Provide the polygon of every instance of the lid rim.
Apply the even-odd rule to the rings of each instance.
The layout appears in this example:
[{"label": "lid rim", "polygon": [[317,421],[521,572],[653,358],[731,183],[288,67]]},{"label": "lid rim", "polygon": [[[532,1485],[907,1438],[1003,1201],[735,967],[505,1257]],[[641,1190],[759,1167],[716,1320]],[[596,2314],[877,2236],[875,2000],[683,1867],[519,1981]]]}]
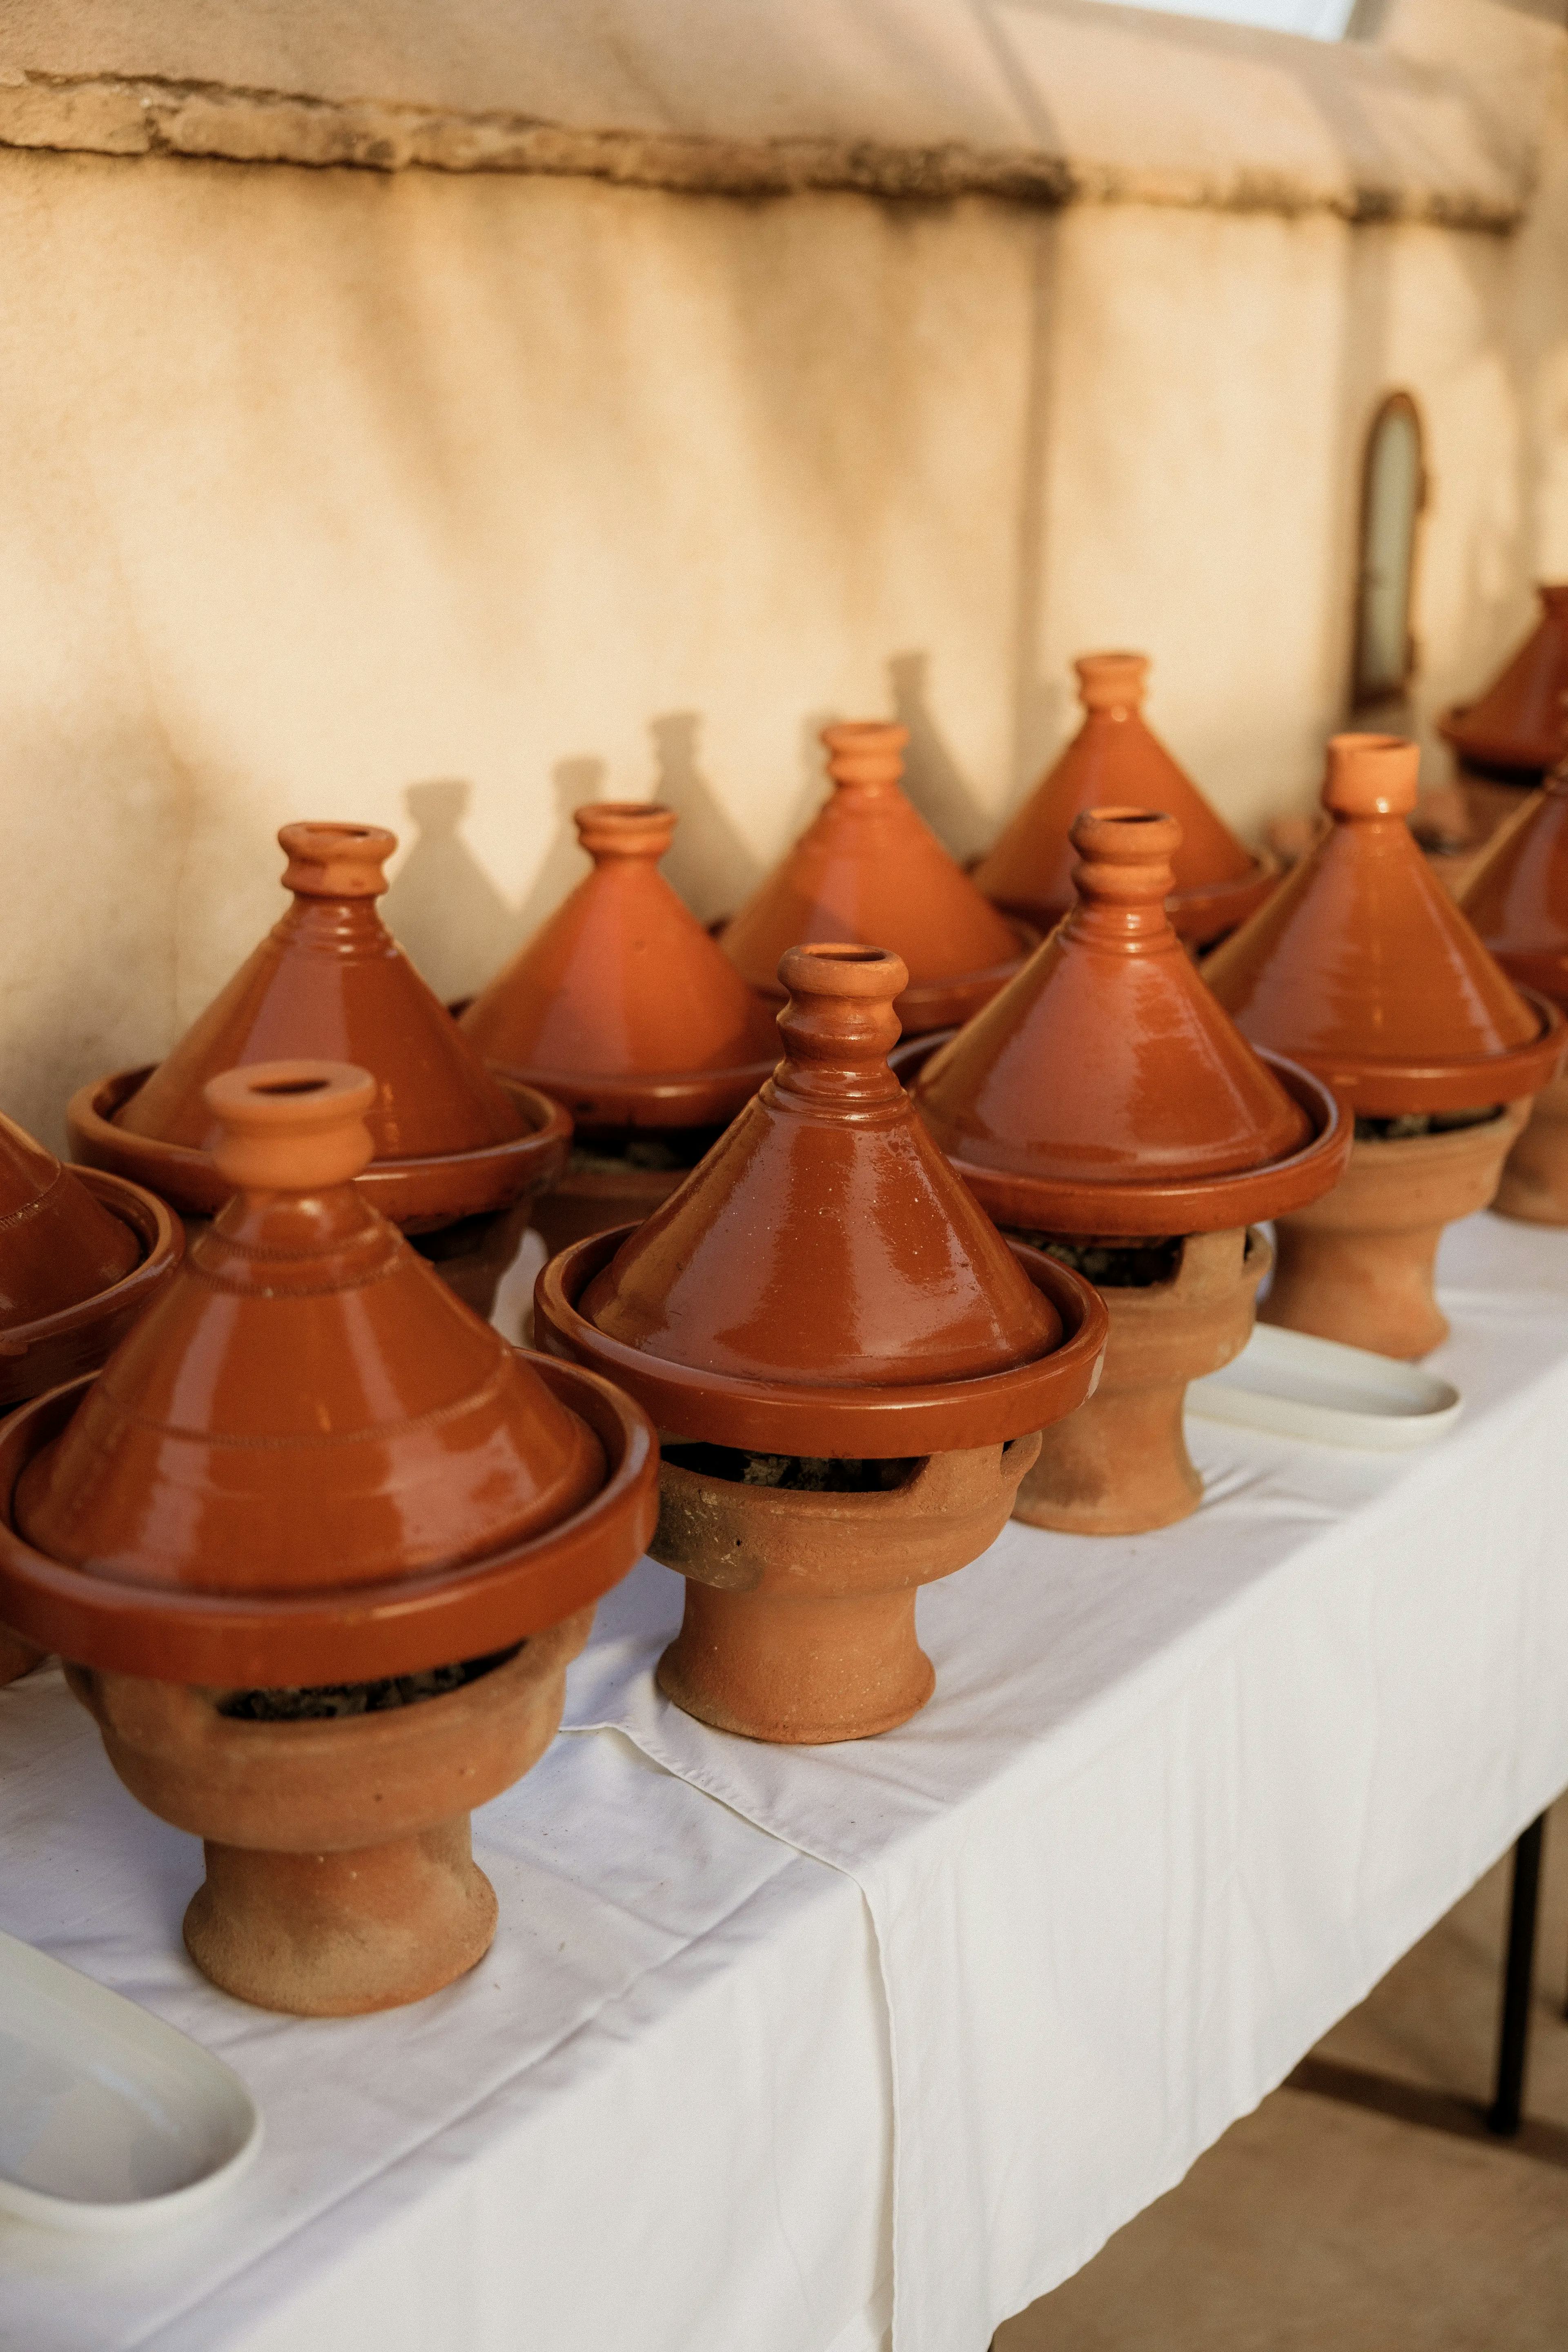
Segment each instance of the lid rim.
[{"label": "lid rim", "polygon": [[1062,1419],[1092,1391],[1110,1325],[1103,1301],[1084,1279],[1025,1244],[1010,1243],[1014,1256],[1060,1316],[1064,1334],[1056,1346],[1021,1364],[968,1379],[903,1386],[816,1386],[706,1372],[611,1339],[580,1313],[576,1301],[636,1227],[625,1224],[571,1244],[542,1268],[535,1286],[536,1330],[552,1356],[584,1360],[638,1398],[660,1427],[679,1437],[753,1450],[857,1458],[890,1458],[1004,1444]]},{"label": "lid rim", "polygon": [[[72,1166],[71,1172],[103,1206],[128,1226],[142,1246],[138,1261],[119,1279],[85,1298],[26,1323],[13,1326],[0,1337],[0,1410],[8,1408],[79,1374],[85,1352],[100,1346],[106,1355],[179,1265],[184,1252],[184,1233],[175,1212],[152,1191],[120,1175],[95,1168]],[[58,1349],[63,1360],[38,1379],[39,1360]]]},{"label": "lid rim", "polygon": [[1536,1013],[1537,1036],[1499,1054],[1426,1062],[1402,1061],[1362,1055],[1315,1054],[1309,1048],[1293,1046],[1290,1057],[1328,1086],[1353,1111],[1369,1116],[1395,1116],[1482,1107],[1492,1102],[1505,1103],[1539,1091],[1556,1075],[1568,1046],[1568,1022],[1562,1009],[1535,988],[1520,985],[1519,993]]},{"label": "lid rim", "polygon": [[520,1350],[555,1396],[600,1439],[609,1465],[604,1484],[574,1513],[531,1538],[475,1561],[371,1585],[288,1594],[205,1593],[111,1579],[41,1553],[17,1532],[13,1515],[16,1487],[24,1468],[69,1422],[95,1375],[89,1374],[32,1400],[12,1416],[0,1438],[0,1615],[26,1636],[85,1665],[206,1687],[258,1687],[382,1678],[477,1655],[546,1630],[601,1596],[626,1573],[650,1539],[657,1513],[658,1440],[642,1407],[589,1368]]},{"label": "lid rim", "polygon": [[515,1067],[494,1060],[486,1064],[494,1076],[547,1097],[568,1113],[575,1125],[672,1127],[727,1123],[776,1068],[780,1055],[710,1071],[674,1072],[635,1077],[620,1075]]},{"label": "lid rim", "polygon": [[[570,1148],[572,1123],[568,1111],[542,1092],[500,1072],[490,1073],[534,1124],[525,1136],[449,1153],[371,1161],[354,1182],[391,1223],[400,1225],[427,1219],[443,1223],[510,1206],[531,1189],[542,1189],[561,1172]],[[65,1114],[71,1145],[86,1162],[153,1192],[184,1215],[213,1215],[234,1192],[208,1152],[131,1133],[114,1123],[114,1116],[160,1065],[114,1073],[77,1089]]]}]

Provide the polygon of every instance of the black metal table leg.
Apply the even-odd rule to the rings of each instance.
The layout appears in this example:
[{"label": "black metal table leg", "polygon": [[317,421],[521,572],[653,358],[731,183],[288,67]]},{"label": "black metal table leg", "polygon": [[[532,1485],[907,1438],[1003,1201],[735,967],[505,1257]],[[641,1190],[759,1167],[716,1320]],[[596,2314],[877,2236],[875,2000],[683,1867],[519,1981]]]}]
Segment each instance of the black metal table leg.
[{"label": "black metal table leg", "polygon": [[1523,1831],[1515,1846],[1494,2100],[1486,2118],[1490,2131],[1510,2137],[1521,2126],[1533,1970],[1540,1877],[1545,1816],[1542,1814]]}]

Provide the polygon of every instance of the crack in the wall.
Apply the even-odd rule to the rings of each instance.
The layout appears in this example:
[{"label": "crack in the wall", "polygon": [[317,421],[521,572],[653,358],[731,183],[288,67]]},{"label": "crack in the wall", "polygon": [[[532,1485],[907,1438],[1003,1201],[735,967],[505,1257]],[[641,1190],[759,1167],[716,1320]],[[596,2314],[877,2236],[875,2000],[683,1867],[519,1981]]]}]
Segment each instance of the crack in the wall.
[{"label": "crack in the wall", "polygon": [[1173,171],[1105,164],[1033,148],[984,150],[959,142],[922,146],[829,137],[737,140],[615,129],[580,129],[512,113],[459,113],[393,101],[332,101],[291,92],[142,77],[74,78],[33,73],[0,83],[0,147],[398,172],[408,169],[584,176],[680,192],[755,196],[837,189],[906,200],[985,194],[1040,206],[1121,203],[1292,216],[1323,213],[1354,222],[1417,222],[1501,235],[1517,228],[1526,206],[1524,187],[1403,184],[1348,172],[1338,184],[1247,169]]}]

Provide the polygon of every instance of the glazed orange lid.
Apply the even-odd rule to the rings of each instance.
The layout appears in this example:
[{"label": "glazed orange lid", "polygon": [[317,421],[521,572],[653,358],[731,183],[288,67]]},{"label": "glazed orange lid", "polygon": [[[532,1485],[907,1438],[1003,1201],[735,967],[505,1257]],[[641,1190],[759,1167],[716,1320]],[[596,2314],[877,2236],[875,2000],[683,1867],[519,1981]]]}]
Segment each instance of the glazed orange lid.
[{"label": "glazed orange lid", "polygon": [[[1091,1303],[1021,1263],[935,1150],[885,1057],[900,1034],[893,1005],[908,977],[900,958],[850,941],[790,950],[781,961],[783,1062],[700,1165],[650,1218],[617,1243],[604,1235],[563,1253],[541,1278],[535,1326],[632,1388],[666,1429],[741,1446],[764,1443],[795,1453],[892,1454],[930,1451],[918,1424],[933,1402],[979,1433],[941,1442],[979,1444],[1026,1433],[1069,1408],[1046,1392],[1081,1365],[1080,1397],[1097,1351]],[[1079,1350],[1060,1367],[1064,1328]]]},{"label": "glazed orange lid", "polygon": [[[148,1597],[177,1598],[164,1673],[180,1679],[181,1643],[199,1643],[204,1612],[222,1627],[224,1607],[328,1599],[367,1620],[407,1618],[417,1653],[422,1612],[436,1625],[424,1664],[481,1652],[531,1630],[517,1584],[461,1574],[467,1564],[527,1557],[531,1543],[577,1515],[606,1483],[605,1446],[521,1355],[468,1310],[368,1202],[353,1181],[370,1159],[374,1082],[364,1071],[323,1061],[252,1065],[207,1082],[205,1108],[218,1130],[217,1156],[235,1192],[163,1295],[91,1384],[59,1436],[32,1457],[15,1489],[15,1526],[36,1553],[80,1571],[111,1621],[118,1612],[132,1630]],[[246,1660],[254,1680],[327,1680],[331,1670],[319,1643],[305,1652],[285,1606],[276,1623],[249,1622]]]},{"label": "glazed orange lid", "polygon": [[780,865],[721,933],[721,946],[753,989],[775,1003],[783,996],[777,975],[781,956],[802,942],[827,939],[882,946],[902,959],[910,978],[896,1010],[905,1033],[913,1034],[966,1018],[1001,987],[1034,939],[991,907],[904,796],[900,782],[909,731],[903,725],[876,721],[832,725],[821,730],[834,789],[827,802]]},{"label": "glazed orange lid", "polygon": [[1549,770],[1568,749],[1568,719],[1563,699],[1568,691],[1568,583],[1538,584],[1541,615],[1533,630],[1490,686],[1474,703],[1450,708],[1440,722],[1440,731],[1462,756],[1479,765],[1527,775]]},{"label": "glazed orange lid", "polygon": [[142,1246],[133,1230],[100,1203],[76,1174],[14,1122],[0,1115],[0,1332],[31,1324],[98,1295],[127,1276],[142,1255]]},{"label": "glazed orange lid", "polygon": [[1462,909],[1493,956],[1515,982],[1535,989],[1560,1005],[1568,1008],[1568,771],[1559,770],[1496,835],[1459,898]]},{"label": "glazed orange lid", "polygon": [[1107,808],[1082,813],[1072,824],[1077,904],[1007,988],[923,1066],[914,1097],[930,1133],[994,1217],[1029,1232],[1167,1234],[1243,1224],[1328,1191],[1341,1171],[1349,1139],[1327,1139],[1338,1121],[1332,1104],[1291,1091],[1260,1059],[1204,986],[1165,910],[1181,830],[1173,818],[1136,808]]},{"label": "glazed orange lid", "polygon": [[1151,663],[1142,653],[1110,652],[1083,656],[1074,662],[1085,716],[1079,730],[974,870],[973,880],[991,900],[1048,930],[1074,904],[1071,830],[1077,816],[1092,808],[1111,806],[1161,812],[1177,819],[1181,835],[1174,856],[1171,915],[1178,933],[1200,944],[1237,926],[1263,899],[1274,884],[1274,875],[1237,839],[1144,720],[1142,710]]},{"label": "glazed orange lid", "polygon": [[130,1133],[208,1152],[223,1130],[205,1095],[208,1081],[224,1071],[284,1056],[313,1056],[356,1064],[374,1073],[379,1090],[366,1118],[375,1159],[409,1159],[465,1150],[520,1137],[526,1121],[386,929],[374,903],[388,887],[383,868],[396,846],[396,835],[377,826],[302,822],[282,826],[278,837],[288,861],[282,877],[295,902],[161,1064],[116,1114],[116,1125]]},{"label": "glazed orange lid", "polygon": [[1430,871],[1405,823],[1417,797],[1418,747],[1394,737],[1349,734],[1331,740],[1323,801],[1334,823],[1247,924],[1205,961],[1204,977],[1247,1038],[1304,1063],[1362,1113],[1387,1115],[1483,1107],[1533,1093],[1552,1076],[1563,1052],[1561,1016],[1544,1002],[1523,999]]},{"label": "glazed orange lid", "polygon": [[460,1026],[488,1064],[539,1087],[566,1107],[582,1129],[700,1125],[726,1122],[755,1089],[778,1056],[773,1016],[658,870],[677,826],[674,810],[647,803],[596,803],[576,810],[574,822],[594,869],[464,1013]]}]

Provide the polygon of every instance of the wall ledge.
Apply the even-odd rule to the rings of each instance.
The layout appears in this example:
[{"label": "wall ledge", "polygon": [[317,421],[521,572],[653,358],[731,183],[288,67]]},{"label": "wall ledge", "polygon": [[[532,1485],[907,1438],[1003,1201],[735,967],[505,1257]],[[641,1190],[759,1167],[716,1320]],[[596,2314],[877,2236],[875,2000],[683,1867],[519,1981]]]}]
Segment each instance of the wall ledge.
[{"label": "wall ledge", "polygon": [[540,57],[509,55],[489,79],[470,70],[467,82],[509,97],[537,88],[542,107],[477,107],[437,96],[358,97],[344,89],[352,59],[314,90],[143,71],[69,71],[30,60],[50,54],[44,41],[0,32],[0,147],[367,170],[576,175],[689,193],[762,197],[818,188],[920,201],[981,193],[1038,206],[1117,203],[1281,215],[1329,215],[1354,223],[1408,221],[1505,235],[1529,206],[1534,157],[1455,71],[1358,44],[1330,45],[1079,0],[1037,0],[972,14],[945,0],[903,0],[893,26],[858,15],[859,0],[801,0],[805,16],[825,20],[823,43],[779,55],[754,15],[708,85],[686,55],[660,58],[647,20],[637,26],[646,55],[604,36],[614,71],[600,73],[589,37],[616,8],[601,9],[566,62],[550,50],[549,10],[529,15]]}]

